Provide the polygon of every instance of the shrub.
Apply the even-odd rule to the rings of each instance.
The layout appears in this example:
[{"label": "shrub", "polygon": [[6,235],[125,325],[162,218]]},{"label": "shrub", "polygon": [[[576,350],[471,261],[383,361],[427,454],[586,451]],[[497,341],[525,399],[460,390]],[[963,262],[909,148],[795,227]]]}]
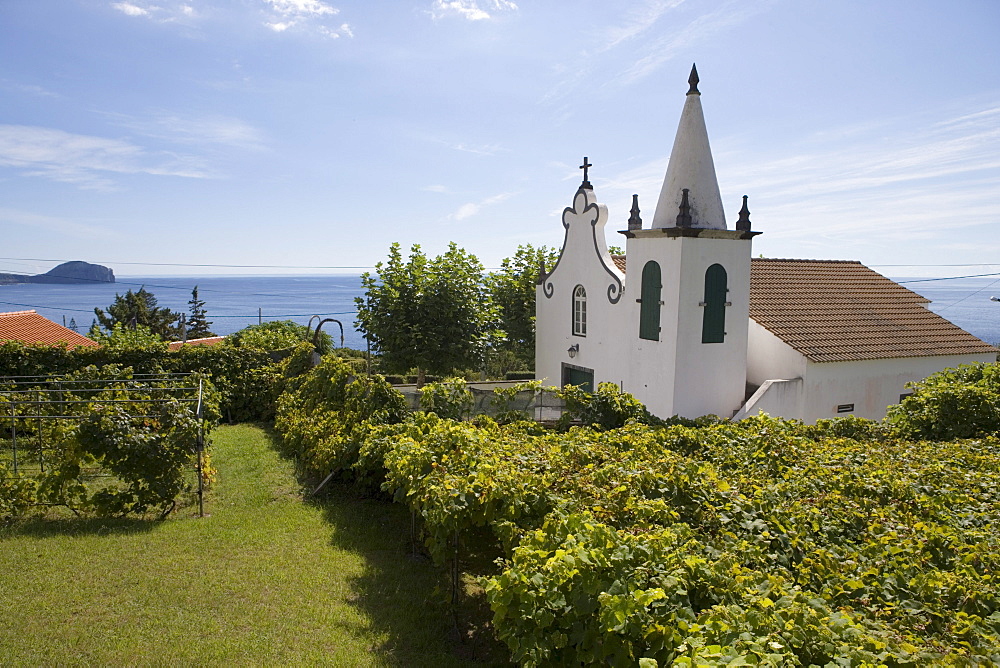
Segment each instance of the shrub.
[{"label": "shrub", "polygon": [[564,426],[575,419],[586,425],[604,430],[620,428],[630,421],[635,421],[645,424],[656,424],[661,422],[647,411],[644,405],[628,393],[624,392],[614,383],[600,383],[596,392],[589,393],[576,386],[569,385],[557,390],[557,396],[565,402],[565,411],[561,419]]},{"label": "shrub", "polygon": [[0,461],[0,520],[4,520],[21,517],[36,503],[37,483],[34,479],[18,474],[14,474],[12,470]]},{"label": "shrub", "polygon": [[[257,325],[252,325],[226,337],[222,345],[238,348],[254,348],[260,350],[272,351],[293,348],[301,342],[312,342],[314,334],[307,326],[301,325],[289,320],[265,322]],[[329,334],[321,331],[316,348],[320,354],[330,353],[333,349],[333,341]]]},{"label": "shrub", "polygon": [[282,435],[283,447],[287,453],[296,456],[307,472],[316,475],[324,475],[336,469],[351,467],[356,461],[361,442],[373,426],[402,422],[408,414],[404,398],[380,376],[356,376],[351,367],[336,357],[324,357],[320,364],[304,375],[289,381],[287,389],[279,398],[275,426]]},{"label": "shrub", "polygon": [[[99,368],[92,365],[61,378],[73,390],[70,403],[34,403],[23,405],[33,414],[67,416],[55,420],[38,422],[49,448],[45,468],[29,482],[26,478],[6,477],[0,483],[0,496],[7,512],[18,513],[36,501],[65,506],[76,512],[94,512],[101,515],[143,514],[153,510],[165,517],[175,506],[178,495],[191,487],[189,474],[195,469],[198,438],[202,428],[193,394],[178,397],[176,379],[134,379],[130,369],[109,365]],[[218,416],[217,396],[208,380],[201,379],[203,386],[202,406],[209,427]],[[27,399],[35,399],[34,389],[26,388]],[[211,478],[211,469],[206,471],[207,480]]]},{"label": "shrub", "polygon": [[461,378],[451,377],[439,382],[426,384],[420,391],[420,409],[426,412],[432,412],[443,418],[457,420],[462,420],[469,417],[475,402],[473,395],[468,389],[466,381]]},{"label": "shrub", "polygon": [[1000,363],[963,365],[956,368],[946,369],[908,386],[914,392],[900,403],[889,408],[885,419],[901,437],[913,439],[947,440],[976,437],[1000,432]]},{"label": "shrub", "polygon": [[277,396],[280,392],[281,369],[267,351],[251,347],[237,348],[226,346],[184,346],[176,352],[169,351],[162,342],[139,345],[125,345],[106,347],[79,347],[71,350],[63,346],[34,345],[11,341],[0,344],[0,368],[6,376],[42,376],[72,373],[89,366],[103,367],[113,365],[132,369],[132,373],[198,372],[210,377],[219,393],[221,414],[230,422],[260,421],[273,419]]}]

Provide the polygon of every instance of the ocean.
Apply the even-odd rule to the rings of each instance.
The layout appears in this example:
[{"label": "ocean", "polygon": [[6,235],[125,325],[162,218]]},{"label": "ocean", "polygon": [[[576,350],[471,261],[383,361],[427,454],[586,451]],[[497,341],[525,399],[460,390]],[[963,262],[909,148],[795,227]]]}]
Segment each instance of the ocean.
[{"label": "ocean", "polygon": [[[365,349],[365,339],[353,328],[356,311],[354,297],[362,294],[360,275],[315,275],[271,276],[222,276],[200,277],[189,276],[151,277],[120,276],[115,284],[28,284],[0,285],[0,312],[33,309],[55,322],[68,324],[74,319],[81,334],[86,334],[94,318],[94,307],[105,309],[115,300],[116,294],[123,294],[130,289],[137,291],[143,286],[156,297],[158,305],[179,312],[187,313],[192,290],[196,286],[205,305],[212,331],[220,335],[230,334],[260,321],[289,320],[306,325],[313,315],[340,320],[344,328],[344,345],[357,349]],[[326,323],[322,329],[333,336],[335,344],[339,344],[340,329],[334,323]]]},{"label": "ocean", "polygon": [[[94,318],[94,307],[105,308],[113,302],[116,294],[145,287],[157,297],[158,304],[179,312],[187,312],[192,288],[197,285],[215,333],[225,335],[262,320],[290,320],[305,325],[313,315],[338,319],[344,325],[344,344],[350,348],[365,349],[365,340],[354,328],[355,307],[354,298],[361,295],[361,278],[356,275],[271,275],[267,276],[155,277],[121,276],[115,284],[57,285],[33,284],[0,285],[0,312],[32,309],[58,323],[75,321],[80,332],[85,334]],[[1000,302],[991,301],[990,296],[1000,295],[1000,277],[933,280],[901,277],[895,279],[908,288],[932,300],[931,309],[988,343],[1000,345]],[[327,323],[322,330],[339,339],[339,330],[334,323]]]}]

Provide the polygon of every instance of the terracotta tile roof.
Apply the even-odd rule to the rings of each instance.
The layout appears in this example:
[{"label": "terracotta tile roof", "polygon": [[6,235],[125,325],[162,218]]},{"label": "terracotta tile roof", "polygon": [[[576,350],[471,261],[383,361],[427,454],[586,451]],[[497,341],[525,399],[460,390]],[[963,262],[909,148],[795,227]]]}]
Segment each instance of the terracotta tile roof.
[{"label": "terracotta tile roof", "polygon": [[[814,362],[825,362],[967,354],[996,354],[998,350],[926,308],[930,301],[855,261],[837,261],[752,258],[751,265],[750,317],[799,353]],[[616,264],[624,270],[624,256],[614,256]]]},{"label": "terracotta tile roof", "polygon": [[207,346],[215,345],[223,341],[227,337],[223,336],[213,336],[215,337],[210,337],[195,339],[190,339],[185,342],[178,341],[170,342],[169,345],[169,350],[174,351],[178,350],[184,345]]},{"label": "terracotta tile roof", "polygon": [[611,255],[612,259],[617,268],[622,272],[625,273],[626,269],[626,255]]},{"label": "terracotta tile roof", "polygon": [[64,342],[71,348],[82,346],[97,347],[96,342],[81,335],[38,314],[34,310],[0,313],[0,342],[9,340],[54,345]]},{"label": "terracotta tile roof", "polygon": [[750,317],[811,361],[822,362],[969,354],[995,354],[998,350],[926,308],[930,301],[855,261],[786,260],[757,258],[751,261]]}]

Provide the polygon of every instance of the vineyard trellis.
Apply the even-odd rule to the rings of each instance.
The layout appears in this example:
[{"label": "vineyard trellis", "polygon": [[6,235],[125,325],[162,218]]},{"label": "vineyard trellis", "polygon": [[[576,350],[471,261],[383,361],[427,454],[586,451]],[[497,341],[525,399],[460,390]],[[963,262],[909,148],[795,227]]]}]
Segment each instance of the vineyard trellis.
[{"label": "vineyard trellis", "polygon": [[[179,415],[187,429],[176,429],[183,441],[180,448],[193,455],[199,516],[204,516],[206,465],[205,439],[206,435],[206,389],[203,375],[196,373],[161,373],[139,374],[123,373],[106,377],[99,371],[61,376],[0,376],[0,477],[19,479],[33,479],[39,484],[54,473],[53,469],[66,454],[70,436],[79,432],[83,426],[106,418],[111,425],[125,428],[113,436],[126,446],[102,457],[89,457],[86,466],[75,463],[76,482],[108,481],[121,476],[121,471],[115,472],[114,455],[129,457],[128,448],[157,443],[149,434],[161,426],[165,429],[181,424],[174,418]],[[67,505],[36,499],[32,505]],[[129,430],[139,428],[146,431],[146,440]],[[150,471],[149,476],[155,476],[163,471]],[[175,507],[173,502],[163,516]]]}]

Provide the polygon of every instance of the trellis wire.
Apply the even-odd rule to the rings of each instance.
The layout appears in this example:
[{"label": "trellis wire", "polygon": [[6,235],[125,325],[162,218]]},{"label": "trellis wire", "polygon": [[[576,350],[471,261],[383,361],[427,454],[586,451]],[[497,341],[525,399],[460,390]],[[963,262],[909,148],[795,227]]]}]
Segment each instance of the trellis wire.
[{"label": "trellis wire", "polygon": [[[23,466],[18,451],[17,420],[38,419],[38,437],[39,471],[45,473],[43,420],[66,420],[81,419],[82,414],[17,413],[18,406],[55,406],[121,404],[190,404],[194,406],[198,427],[195,446],[197,455],[196,466],[198,485],[199,516],[204,518],[204,445],[203,380],[197,377],[197,385],[177,385],[170,387],[152,387],[151,383],[181,382],[197,374],[186,372],[158,374],[133,374],[131,378],[93,379],[62,379],[49,376],[0,376],[0,404],[5,403],[9,406],[9,417],[4,413],[3,420],[10,420],[12,472],[16,475]],[[188,393],[188,397],[170,397],[159,399],[41,399],[42,395],[53,394],[77,396],[86,392],[140,391],[145,393],[174,392]],[[128,414],[131,419],[153,419],[161,416],[152,414]],[[112,477],[111,474],[100,474],[87,471],[88,477]],[[21,395],[33,395],[36,399],[20,399]],[[64,387],[84,384],[97,387]]]}]

